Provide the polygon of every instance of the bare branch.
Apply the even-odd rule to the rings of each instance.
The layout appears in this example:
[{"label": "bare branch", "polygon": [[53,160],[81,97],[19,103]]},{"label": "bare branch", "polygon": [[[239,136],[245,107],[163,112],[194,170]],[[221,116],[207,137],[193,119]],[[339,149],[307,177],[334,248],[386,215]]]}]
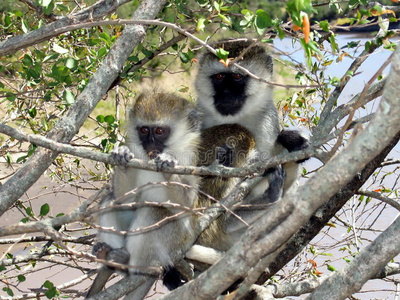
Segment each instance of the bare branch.
[{"label": "bare branch", "polygon": [[[291,161],[296,161],[314,156],[318,157],[323,155],[322,151],[311,148],[305,150],[288,153],[284,153],[271,158],[266,161],[258,162],[244,168],[231,168],[220,165],[213,165],[209,167],[176,166],[163,169],[164,173],[202,175],[214,175],[222,177],[243,177],[263,172],[267,168]],[[79,147],[75,147],[64,143],[60,143],[45,137],[38,135],[27,135],[16,129],[4,124],[0,124],[0,132],[22,141],[26,141],[31,143],[54,151],[58,153],[66,153],[80,157],[102,162],[112,165],[118,165],[119,163],[113,159],[111,155],[86,149]],[[158,171],[156,164],[151,161],[149,162],[133,158],[126,166],[135,168]]]},{"label": "bare branch", "polygon": [[396,201],[377,192],[373,191],[359,190],[357,193],[357,194],[362,195],[380,200],[381,201],[390,205],[398,210],[400,210],[400,203]]}]

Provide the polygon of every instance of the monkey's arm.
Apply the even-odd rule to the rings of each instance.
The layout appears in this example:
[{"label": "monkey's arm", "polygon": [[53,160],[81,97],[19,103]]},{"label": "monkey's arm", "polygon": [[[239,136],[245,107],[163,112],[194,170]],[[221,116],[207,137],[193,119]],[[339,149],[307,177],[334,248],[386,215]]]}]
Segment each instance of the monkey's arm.
[{"label": "monkey's arm", "polygon": [[[277,138],[277,142],[290,152],[293,152],[305,149],[309,147],[309,143],[307,138],[303,137],[299,131],[295,130],[282,130],[279,134]],[[304,159],[302,160],[294,161],[286,163],[283,165],[286,173],[286,177],[285,184],[283,189],[285,193],[293,184],[293,183],[297,181],[300,176],[301,166],[299,165],[308,159]]]}]

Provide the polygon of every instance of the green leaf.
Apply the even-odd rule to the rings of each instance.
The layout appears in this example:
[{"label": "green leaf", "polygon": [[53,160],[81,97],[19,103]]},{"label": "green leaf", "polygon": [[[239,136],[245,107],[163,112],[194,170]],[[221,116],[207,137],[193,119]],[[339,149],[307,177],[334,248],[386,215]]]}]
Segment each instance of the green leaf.
[{"label": "green leaf", "polygon": [[217,49],[216,48],[216,53],[218,57],[218,58],[222,59],[226,61],[227,60],[229,56],[229,52],[221,48]]},{"label": "green leaf", "polygon": [[57,290],[56,289],[53,289],[46,291],[45,294],[48,299],[54,299],[52,298],[56,297],[57,293]]},{"label": "green leaf", "polygon": [[8,295],[12,297],[13,296],[14,296],[13,292],[9,287],[5,287],[1,290],[5,291]]},{"label": "green leaf", "polygon": [[17,277],[19,282],[24,282],[26,279],[26,277],[22,275],[18,275]]},{"label": "green leaf", "polygon": [[33,61],[30,55],[26,54],[25,54],[22,60],[22,63],[26,66],[31,66],[33,65]]},{"label": "green leaf", "polygon": [[44,287],[48,289],[52,289],[54,288],[54,284],[48,280],[47,279],[43,285],[43,287]]},{"label": "green leaf", "polygon": [[75,100],[73,93],[68,89],[63,92],[63,98],[66,102],[68,104],[72,104],[76,101]]},{"label": "green leaf", "polygon": [[272,25],[271,18],[269,14],[260,9],[256,11],[256,15],[255,24],[258,29],[264,29],[271,26]]},{"label": "green leaf", "polygon": [[25,19],[22,19],[21,24],[21,28],[24,33],[30,32],[29,31],[28,26]]},{"label": "green leaf", "polygon": [[42,205],[40,210],[40,214],[41,216],[45,216],[49,213],[50,209],[50,207],[48,203],[46,203]]},{"label": "green leaf", "polygon": [[53,46],[53,50],[58,53],[61,54],[65,54],[69,52],[69,50],[62,47],[57,44],[54,44]]},{"label": "green leaf", "polygon": [[334,271],[338,270],[337,269],[331,265],[328,264],[327,267],[328,270],[333,272]]},{"label": "green leaf", "polygon": [[[128,61],[133,62],[135,63],[139,61],[139,58],[138,57],[133,55],[132,57],[131,55],[128,59]],[[176,50],[175,48],[174,50]]]},{"label": "green leaf", "polygon": [[146,57],[151,58],[153,56],[153,52],[143,48],[142,51],[142,52]]},{"label": "green leaf", "polygon": [[100,48],[97,53],[97,57],[103,57],[107,52],[108,51],[106,47],[102,47],[104,48]]},{"label": "green leaf", "polygon": [[223,23],[227,24],[229,26],[233,25],[232,24],[232,23],[229,17],[226,16],[219,13],[218,15],[221,19]]},{"label": "green leaf", "polygon": [[105,120],[105,119],[104,115],[98,115],[96,118],[96,119],[99,123],[103,123]]},{"label": "green leaf", "polygon": [[35,107],[34,107],[30,109],[28,109],[28,114],[33,118],[36,116],[37,112]]},{"label": "green leaf", "polygon": [[78,64],[77,60],[76,60],[72,58],[67,58],[65,62],[65,66],[70,69],[75,69],[77,68]]},{"label": "green leaf", "polygon": [[41,1],[40,5],[43,6],[47,6],[53,1],[51,0],[41,0],[40,3]]},{"label": "green leaf", "polygon": [[107,115],[104,119],[104,121],[108,123],[109,124],[111,124],[115,122],[115,118],[113,116],[109,115]]},{"label": "green leaf", "polygon": [[27,207],[25,210],[26,214],[29,216],[34,216],[33,211],[32,213],[32,208],[31,207]]},{"label": "green leaf", "polygon": [[220,6],[218,2],[216,1],[214,1],[213,4],[214,8],[216,9],[219,14],[220,12]]},{"label": "green leaf", "polygon": [[199,32],[200,31],[204,31],[205,26],[206,18],[202,17],[200,17],[197,22],[196,30]]},{"label": "green leaf", "polygon": [[329,32],[329,22],[326,20],[322,21],[319,23],[319,24],[322,30],[327,31],[325,32]]},{"label": "green leaf", "polygon": [[190,61],[187,53],[180,52],[179,55],[180,58],[183,63],[188,63]]}]

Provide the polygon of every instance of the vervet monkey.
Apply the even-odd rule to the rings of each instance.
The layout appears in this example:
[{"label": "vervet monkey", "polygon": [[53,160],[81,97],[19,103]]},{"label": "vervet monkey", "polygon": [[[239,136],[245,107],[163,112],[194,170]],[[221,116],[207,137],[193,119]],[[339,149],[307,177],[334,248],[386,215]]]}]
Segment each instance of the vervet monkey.
[{"label": "vervet monkey", "polygon": [[[294,151],[303,149],[308,146],[308,141],[297,131],[281,131],[277,110],[273,101],[273,91],[270,85],[253,78],[248,75],[242,70],[232,64],[225,65],[221,63],[219,58],[210,52],[206,52],[199,59],[199,66],[195,84],[197,95],[197,108],[203,115],[202,127],[207,128],[222,124],[240,124],[253,134],[260,159],[265,160],[285,151]],[[272,59],[261,45],[255,45],[249,48],[253,42],[245,39],[225,40],[212,45],[215,49],[222,48],[229,52],[229,59],[233,59],[245,53],[236,63],[256,76],[267,81],[272,81],[273,65]],[[295,161],[284,165],[286,173],[284,192],[299,178],[299,165]]]},{"label": "vervet monkey", "polygon": [[[181,249],[193,233],[193,214],[181,208],[161,204],[174,203],[190,209],[195,205],[197,196],[198,178],[191,175],[184,175],[168,174],[116,165],[112,181],[114,196],[117,200],[133,189],[140,188],[130,197],[124,197],[124,203],[138,203],[137,207],[126,209],[116,207],[106,209],[99,215],[99,223],[102,229],[110,228],[114,230],[100,230],[98,237],[101,243],[99,248],[108,247],[111,253],[123,248],[122,253],[127,252],[119,262],[129,257],[129,273],[143,275],[148,267],[162,268],[173,264]],[[166,165],[170,166],[176,164],[190,166],[195,166],[197,158],[197,149],[200,139],[200,121],[193,104],[186,100],[172,94],[162,93],[142,93],[128,112],[126,146],[119,147],[113,154],[117,160],[124,164],[134,157],[147,161],[153,160],[161,172]],[[146,282],[127,296],[127,299],[143,299],[157,278],[148,276]],[[192,188],[183,187],[178,185],[152,185],[153,182],[171,182],[185,184]],[[143,202],[155,202],[161,205],[147,205]],[[102,203],[103,209],[111,203]],[[119,233],[126,230],[124,235]],[[89,297],[95,293],[91,291]]]}]

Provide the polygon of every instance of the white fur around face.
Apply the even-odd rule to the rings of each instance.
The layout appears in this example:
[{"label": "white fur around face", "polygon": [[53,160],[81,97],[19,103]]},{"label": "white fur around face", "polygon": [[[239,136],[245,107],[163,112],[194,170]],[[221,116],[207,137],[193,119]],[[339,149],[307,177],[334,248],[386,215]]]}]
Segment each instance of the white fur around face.
[{"label": "white fur around face", "polygon": [[[196,80],[197,103],[197,108],[203,113],[204,119],[202,124],[203,128],[208,128],[216,125],[237,123],[243,126],[253,133],[256,141],[256,147],[260,154],[264,158],[268,158],[275,154],[274,148],[276,139],[280,128],[277,111],[273,101],[273,90],[269,85],[252,78],[249,79],[249,83],[246,89],[246,93],[247,97],[246,102],[240,111],[236,115],[222,116],[216,109],[214,105],[214,92],[210,78],[211,75],[221,72],[233,72],[242,73],[244,72],[234,67],[226,67],[217,61],[214,60],[202,66]],[[257,76],[271,81],[271,74],[266,70],[253,62],[247,63],[242,61],[241,65],[250,70]]]}]

